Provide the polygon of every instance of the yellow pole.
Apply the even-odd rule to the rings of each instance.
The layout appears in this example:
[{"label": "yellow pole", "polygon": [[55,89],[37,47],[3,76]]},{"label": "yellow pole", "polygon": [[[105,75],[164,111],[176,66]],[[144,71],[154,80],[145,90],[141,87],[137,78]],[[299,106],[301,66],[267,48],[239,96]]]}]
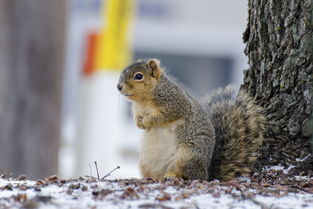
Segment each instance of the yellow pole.
[{"label": "yellow pole", "polygon": [[131,26],[134,14],[134,0],[106,0],[106,4],[103,4],[103,10],[105,13],[103,16],[103,20],[106,24],[102,26],[100,33],[99,42],[97,48],[95,64],[96,70],[120,70],[131,62],[132,57],[132,53],[130,48],[131,32]]}]

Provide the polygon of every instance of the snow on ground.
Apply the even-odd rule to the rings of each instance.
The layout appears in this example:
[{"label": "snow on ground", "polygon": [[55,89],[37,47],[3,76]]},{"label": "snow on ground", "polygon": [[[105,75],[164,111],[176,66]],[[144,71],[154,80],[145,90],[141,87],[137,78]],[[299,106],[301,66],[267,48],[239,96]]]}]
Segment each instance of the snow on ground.
[{"label": "snow on ground", "polygon": [[242,178],[230,182],[208,181],[185,181],[178,179],[159,181],[147,179],[98,180],[93,177],[63,180],[55,176],[50,177],[43,180],[35,181],[28,180],[24,177],[18,178],[21,180],[11,179],[0,179],[0,208],[27,208],[56,209],[111,208],[159,208],[163,209],[174,208],[216,208],[220,209],[229,208],[245,208],[249,209],[260,208],[298,208],[313,209],[313,178],[303,177],[299,178],[289,177],[282,171],[276,170],[272,168],[267,171],[268,173],[257,176]]}]

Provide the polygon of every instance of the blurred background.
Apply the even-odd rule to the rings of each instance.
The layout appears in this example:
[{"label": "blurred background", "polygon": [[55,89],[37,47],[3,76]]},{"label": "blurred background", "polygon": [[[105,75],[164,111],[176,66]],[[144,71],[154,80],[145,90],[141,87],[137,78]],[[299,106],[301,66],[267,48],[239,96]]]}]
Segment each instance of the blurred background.
[{"label": "blurred background", "polygon": [[130,110],[130,104],[116,90],[117,79],[121,70],[132,61],[143,58],[159,58],[169,74],[175,77],[194,93],[195,97],[201,97],[214,88],[231,84],[239,86],[243,78],[242,72],[247,66],[242,36],[247,20],[247,1],[211,0],[80,0],[31,0],[27,1],[11,0],[1,0],[0,5],[0,173],[12,172],[14,177],[24,173],[31,178],[39,178],[55,174],[65,178],[89,175],[96,176],[94,161],[97,161],[101,177],[117,166],[121,167],[108,178],[120,178],[141,177],[138,168],[138,147],[140,140],[141,130],[135,127]]}]

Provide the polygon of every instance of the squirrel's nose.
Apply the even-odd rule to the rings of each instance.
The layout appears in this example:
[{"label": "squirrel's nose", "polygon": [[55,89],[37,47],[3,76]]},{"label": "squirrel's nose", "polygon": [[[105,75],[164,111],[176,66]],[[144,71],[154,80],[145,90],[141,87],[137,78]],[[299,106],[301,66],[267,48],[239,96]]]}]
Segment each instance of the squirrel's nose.
[{"label": "squirrel's nose", "polygon": [[120,83],[119,85],[118,83],[117,88],[120,92],[121,91],[123,87]]}]

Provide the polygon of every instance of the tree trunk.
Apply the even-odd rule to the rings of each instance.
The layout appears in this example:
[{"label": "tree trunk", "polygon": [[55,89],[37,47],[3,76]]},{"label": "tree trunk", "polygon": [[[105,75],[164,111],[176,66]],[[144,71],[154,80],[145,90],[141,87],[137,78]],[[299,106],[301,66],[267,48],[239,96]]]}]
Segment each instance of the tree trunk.
[{"label": "tree trunk", "polygon": [[268,119],[267,124],[266,138],[259,163],[260,166],[272,164],[296,162],[295,158],[302,158],[309,155],[312,151],[310,147],[308,130],[306,126],[312,113],[313,105],[313,12],[313,4],[312,0],[249,0],[249,10],[248,25],[243,37],[246,44],[245,52],[249,59],[249,69],[244,71],[244,82],[241,88],[247,90],[256,98],[257,102],[265,108],[265,113]]},{"label": "tree trunk", "polygon": [[1,0],[0,5],[0,116],[0,172],[13,172],[14,175],[25,174],[31,178],[35,178],[42,177],[57,173],[58,149],[60,134],[61,98],[61,93],[64,52],[64,29],[66,5],[66,1],[62,0]]}]

